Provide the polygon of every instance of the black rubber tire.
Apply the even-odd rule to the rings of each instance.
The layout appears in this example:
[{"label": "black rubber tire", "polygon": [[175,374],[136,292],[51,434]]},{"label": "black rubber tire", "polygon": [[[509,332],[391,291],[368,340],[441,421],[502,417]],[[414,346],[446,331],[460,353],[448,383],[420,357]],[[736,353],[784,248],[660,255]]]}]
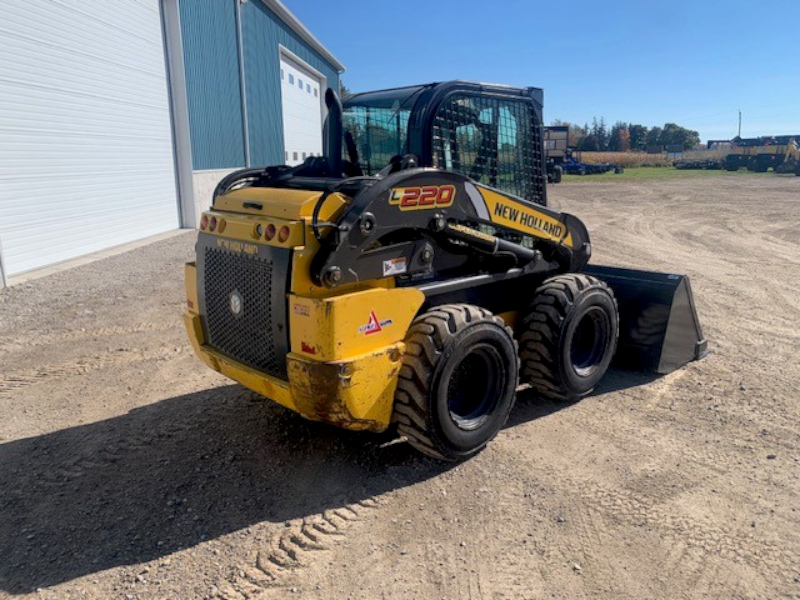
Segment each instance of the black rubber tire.
[{"label": "black rubber tire", "polygon": [[397,423],[399,431],[415,449],[431,457],[450,461],[463,460],[480,451],[494,438],[505,423],[514,404],[519,380],[518,346],[511,329],[504,324],[503,320],[482,308],[464,304],[451,304],[436,307],[418,316],[412,323],[406,337],[406,351],[395,395],[393,420]]},{"label": "black rubber tire", "polygon": [[563,177],[563,170],[560,166],[556,166],[553,171],[552,178],[552,182],[557,184],[561,182]]},{"label": "black rubber tire", "polygon": [[624,168],[620,166],[618,166],[614,168],[614,173],[617,174],[623,174],[624,172]]},{"label": "black rubber tire", "polygon": [[523,320],[520,332],[522,382],[530,384],[539,395],[556,400],[574,401],[588,395],[605,374],[615,353],[619,334],[619,319],[617,302],[610,288],[600,280],[584,274],[565,274],[549,278],[537,289],[533,302]]}]

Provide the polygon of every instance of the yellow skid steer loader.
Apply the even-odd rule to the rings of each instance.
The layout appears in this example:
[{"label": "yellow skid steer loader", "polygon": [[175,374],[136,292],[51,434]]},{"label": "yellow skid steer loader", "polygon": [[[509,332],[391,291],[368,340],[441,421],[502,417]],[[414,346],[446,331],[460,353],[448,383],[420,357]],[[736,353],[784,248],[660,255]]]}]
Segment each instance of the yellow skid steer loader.
[{"label": "yellow skid steer loader", "polygon": [[519,383],[528,383],[542,397],[572,401],[591,393],[612,362],[664,374],[704,355],[706,348],[686,276],[587,266],[591,253],[589,234],[579,218],[547,208],[545,155],[542,140],[542,91],[457,81],[357,94],[342,106],[336,94],[328,90],[324,157],[311,157],[297,167],[275,166],[237,171],[219,182],[211,207],[202,217],[195,261],[186,265],[186,328],[197,355],[210,367],[307,418],[351,429],[381,432],[393,425],[419,451],[439,459],[462,460],[483,448],[507,421]]}]

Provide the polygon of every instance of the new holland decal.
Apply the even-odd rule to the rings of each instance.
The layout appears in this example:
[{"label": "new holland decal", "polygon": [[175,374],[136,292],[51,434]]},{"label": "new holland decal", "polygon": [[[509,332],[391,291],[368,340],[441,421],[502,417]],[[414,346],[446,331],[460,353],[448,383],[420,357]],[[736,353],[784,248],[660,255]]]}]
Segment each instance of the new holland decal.
[{"label": "new holland decal", "polygon": [[379,333],[386,327],[390,326],[394,323],[391,319],[379,320],[374,310],[370,312],[370,315],[367,324],[363,325],[358,328],[358,332],[365,335],[369,335]]},{"label": "new holland decal", "polygon": [[453,205],[456,192],[454,185],[443,185],[441,186],[421,186],[398,188],[392,188],[389,200],[389,204],[397,206],[403,211],[439,208],[445,208]]}]

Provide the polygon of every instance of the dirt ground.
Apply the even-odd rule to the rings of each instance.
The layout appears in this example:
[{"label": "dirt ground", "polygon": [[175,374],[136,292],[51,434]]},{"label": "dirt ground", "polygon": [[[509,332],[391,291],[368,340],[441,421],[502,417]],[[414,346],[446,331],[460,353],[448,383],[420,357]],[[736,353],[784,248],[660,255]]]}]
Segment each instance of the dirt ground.
[{"label": "dirt ground", "polygon": [[618,370],[609,374],[595,394],[576,404],[553,404],[522,390],[508,425],[484,452],[462,465],[444,465],[418,456],[404,444],[383,446],[391,437],[349,433],[306,421],[209,371],[191,354],[181,326],[183,261],[192,256],[193,233],[186,233],[131,252],[0,291],[0,597],[27,595],[38,598],[361,598],[365,599],[690,598],[800,598],[800,178],[788,176],[729,177],[617,183],[612,178],[553,186],[551,204],[582,217],[593,236],[595,262],[689,273],[711,355],[661,379]]}]

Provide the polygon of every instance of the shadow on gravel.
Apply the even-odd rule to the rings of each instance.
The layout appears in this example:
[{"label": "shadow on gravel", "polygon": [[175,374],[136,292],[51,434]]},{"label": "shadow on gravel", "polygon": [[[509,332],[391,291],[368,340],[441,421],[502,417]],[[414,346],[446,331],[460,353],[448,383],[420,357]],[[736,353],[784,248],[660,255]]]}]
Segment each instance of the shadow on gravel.
[{"label": "shadow on gravel", "polygon": [[[379,447],[392,437],[348,432],[307,421],[234,385],[160,401],[115,418],[0,445],[0,589],[14,594],[25,593],[113,567],[150,561],[263,521],[282,522],[350,504],[436,476],[452,466],[423,458],[405,444]],[[522,391],[508,427],[531,421],[571,406],[538,400],[531,391]]]},{"label": "shadow on gravel", "polygon": [[638,387],[660,379],[662,376],[658,374],[650,372],[641,372],[611,368],[596,387],[593,395],[598,395],[608,393],[615,392],[634,387]]}]

